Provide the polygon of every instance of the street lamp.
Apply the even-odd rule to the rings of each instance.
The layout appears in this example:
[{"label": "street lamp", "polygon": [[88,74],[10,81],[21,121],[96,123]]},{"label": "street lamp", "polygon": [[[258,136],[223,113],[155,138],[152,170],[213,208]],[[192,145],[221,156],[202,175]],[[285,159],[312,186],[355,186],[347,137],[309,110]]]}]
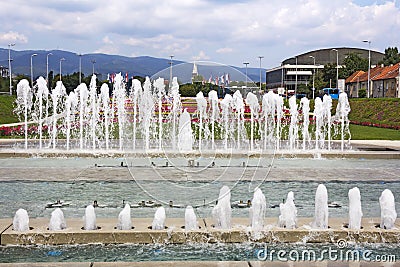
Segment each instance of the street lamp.
[{"label": "street lamp", "polygon": [[46,56],[46,80],[47,86],[49,89],[49,56],[54,54],[50,53],[48,53]]},{"label": "street lamp", "polygon": [[9,50],[8,60],[9,62],[9,94],[12,95],[12,80],[11,63],[11,59],[10,54],[12,45],[13,46],[15,46],[15,43],[10,43],[12,44],[8,44]]},{"label": "street lamp", "polygon": [[295,60],[296,66],[295,81],[295,91],[294,93],[296,99],[297,97],[297,91],[298,75],[298,59],[296,55]]},{"label": "street lamp", "polygon": [[94,68],[96,61],[94,58],[91,62],[92,62],[92,75],[96,74],[95,73],[95,66]]},{"label": "street lamp", "polygon": [[65,58],[61,58],[59,62],[60,68],[60,81],[62,81],[62,61],[65,61]]},{"label": "street lamp", "polygon": [[246,74],[245,81],[246,91],[247,89],[247,79],[248,81],[247,74],[247,67],[249,63],[250,62],[246,62],[242,63],[246,66],[246,71],[245,75]]},{"label": "street lamp", "polygon": [[170,55],[170,75],[169,86],[170,90],[172,86],[172,68],[173,62],[172,62],[174,55]]},{"label": "street lamp", "polygon": [[81,64],[81,60],[82,54],[78,54],[79,58],[79,84],[81,84],[81,77],[82,73],[81,75],[82,71]]},{"label": "street lamp", "polygon": [[310,56],[308,57],[313,58],[313,83],[312,87],[313,85],[312,92],[313,90],[313,94],[312,98],[315,99],[315,66],[316,68],[315,63],[315,57],[310,55]]},{"label": "street lamp", "polygon": [[258,56],[258,57],[260,61],[260,94],[261,92],[262,87],[261,84],[262,77],[261,74],[261,61],[263,57],[264,59],[264,56]]},{"label": "street lamp", "polygon": [[371,41],[369,40],[363,40],[363,42],[368,43],[368,76],[367,93],[367,98],[370,98],[370,74],[371,58],[371,48],[370,50]]},{"label": "street lamp", "polygon": [[31,86],[33,89],[33,57],[38,55],[36,54],[36,52],[35,54],[32,54],[31,57],[31,62],[30,60],[31,68]]},{"label": "street lamp", "polygon": [[339,91],[338,82],[338,51],[337,49],[333,49],[331,50],[336,52],[336,57],[337,55],[336,60],[336,87]]}]

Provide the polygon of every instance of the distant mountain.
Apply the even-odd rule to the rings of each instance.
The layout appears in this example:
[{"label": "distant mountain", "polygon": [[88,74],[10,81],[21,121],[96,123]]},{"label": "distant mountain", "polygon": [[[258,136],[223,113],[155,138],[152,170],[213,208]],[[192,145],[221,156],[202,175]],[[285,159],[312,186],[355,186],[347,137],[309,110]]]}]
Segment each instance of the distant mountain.
[{"label": "distant mountain", "polygon": [[[128,73],[130,77],[134,75],[143,77],[148,76],[150,77],[157,73],[169,73],[170,59],[156,58],[148,56],[130,57],[96,53],[92,54],[85,54],[81,56],[81,61],[82,71],[86,76],[91,75],[94,67],[95,73],[100,76],[99,79],[107,79],[107,74],[114,73]],[[60,71],[60,59],[64,58],[61,64],[61,70],[63,74],[70,74],[75,72],[79,72],[79,56],[75,53],[67,51],[57,50],[52,50],[48,51],[42,50],[25,50],[23,51],[11,50],[12,70],[12,74],[22,74],[30,76],[31,55],[38,54],[32,58],[34,77],[42,76],[46,77],[46,64],[47,54],[52,53],[48,56],[49,66],[49,72],[52,71],[57,75]],[[8,67],[8,49],[0,48],[0,66]],[[259,81],[259,68],[247,68],[248,78],[256,82]],[[222,75],[222,69],[212,71],[208,71],[204,74],[199,71],[199,74],[203,75],[208,80],[210,73],[214,76]],[[179,76],[178,70],[175,66],[187,62],[173,60],[173,68],[174,72],[173,76]],[[193,64],[183,64],[188,66],[184,72],[190,76],[193,68]],[[245,68],[232,67],[238,71],[245,73]],[[265,82],[265,70],[263,69],[262,81]]]}]

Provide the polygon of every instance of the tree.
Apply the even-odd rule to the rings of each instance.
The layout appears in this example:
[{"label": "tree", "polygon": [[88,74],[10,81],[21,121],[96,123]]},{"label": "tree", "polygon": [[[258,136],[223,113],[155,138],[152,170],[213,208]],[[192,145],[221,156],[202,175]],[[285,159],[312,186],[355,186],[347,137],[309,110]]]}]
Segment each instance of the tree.
[{"label": "tree", "polygon": [[336,85],[336,63],[328,63],[324,66],[323,73],[323,80],[327,82],[333,86],[334,85]]},{"label": "tree", "polygon": [[359,54],[355,53],[349,53],[345,58],[343,62],[344,67],[343,67],[339,69],[339,77],[344,79],[350,76],[355,72],[360,70],[367,71],[368,69],[368,59],[364,58],[362,58]]},{"label": "tree", "polygon": [[389,65],[398,63],[400,60],[400,55],[397,47],[389,47],[385,49],[385,54],[382,62],[380,62],[380,64],[384,64],[385,66],[389,66]]}]

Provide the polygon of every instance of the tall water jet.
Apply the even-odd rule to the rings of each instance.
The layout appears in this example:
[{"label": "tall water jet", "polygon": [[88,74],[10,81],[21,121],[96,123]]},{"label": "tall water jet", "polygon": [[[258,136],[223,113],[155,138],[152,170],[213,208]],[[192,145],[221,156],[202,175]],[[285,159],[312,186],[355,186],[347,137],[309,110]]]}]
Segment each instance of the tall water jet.
[{"label": "tall water jet", "polygon": [[27,211],[24,209],[18,209],[13,219],[13,230],[16,231],[28,231],[29,229],[29,217]]},{"label": "tall water jet", "polygon": [[114,100],[113,106],[117,108],[116,117],[117,115],[118,127],[119,149],[122,150],[123,148],[123,144],[124,130],[126,117],[125,106],[126,96],[126,92],[123,80],[121,73],[118,73],[115,77],[114,81],[113,102]]},{"label": "tall water jet", "polygon": [[219,114],[218,101],[218,95],[216,91],[215,90],[211,90],[208,94],[208,96],[210,104],[211,113],[210,117],[211,125],[211,139],[212,149],[215,149],[215,123],[218,119]]},{"label": "tall water jet", "polygon": [[303,117],[302,129],[303,149],[304,150],[306,150],[307,145],[309,145],[311,138],[310,139],[309,128],[309,119],[310,107],[309,105],[310,101],[305,97],[303,97],[300,102],[300,106],[302,111],[302,119]]},{"label": "tall water jet", "polygon": [[200,152],[202,149],[203,129],[203,121],[206,117],[207,101],[204,96],[202,92],[201,91],[196,95],[197,111],[199,115],[199,137],[198,146]]},{"label": "tall water jet", "polygon": [[44,117],[43,110],[44,103],[43,103],[45,100],[45,107],[46,115],[45,115],[47,118],[47,111],[49,90],[48,89],[46,80],[42,77],[39,77],[36,83],[37,88],[35,100],[36,98],[35,105],[39,113],[38,116],[38,123],[39,143],[39,149],[42,149],[43,129],[43,121]]},{"label": "tall water jet", "polygon": [[125,206],[121,212],[119,213],[118,220],[117,229],[120,230],[130,230],[132,229],[131,214],[131,209],[129,204],[125,204]]},{"label": "tall water jet", "polygon": [[198,229],[197,218],[195,214],[194,210],[192,206],[187,206],[185,210],[185,231],[196,230]]},{"label": "tall water jet", "polygon": [[242,96],[239,90],[237,90],[233,95],[233,106],[236,114],[237,124],[237,148],[240,149],[241,144],[240,144],[242,132],[243,127],[242,122],[244,118],[244,107],[245,107]]},{"label": "tall water jet", "polygon": [[282,119],[284,116],[284,109],[283,111],[284,104],[283,97],[277,94],[276,93],[274,98],[276,107],[276,128],[275,132],[276,138],[276,150],[279,150],[280,148],[280,143],[282,132]]},{"label": "tall water jet", "polygon": [[182,106],[180,98],[179,89],[179,85],[177,79],[177,77],[174,77],[172,81],[172,85],[170,89],[170,98],[172,98],[171,116],[172,126],[172,137],[171,135],[172,149],[174,150],[176,149],[177,139],[177,133],[176,135],[177,129],[177,124],[178,116],[181,112],[182,110]]},{"label": "tall water jet", "polygon": [[323,101],[324,119],[326,127],[327,138],[328,150],[331,150],[331,120],[332,122],[331,113],[332,103],[332,99],[330,95],[324,95],[323,97]]},{"label": "tall water jet", "polygon": [[289,135],[289,146],[291,150],[295,149],[296,147],[296,142],[298,139],[298,113],[296,100],[296,96],[294,94],[293,96],[289,98],[289,105],[291,120],[290,118]]},{"label": "tall water jet", "polygon": [[262,102],[262,108],[264,123],[263,135],[264,143],[264,149],[267,149],[267,144],[273,142],[275,127],[275,117],[276,109],[275,98],[275,94],[273,91],[269,91],[269,92],[263,95]]},{"label": "tall water jet", "polygon": [[186,108],[183,113],[180,115],[179,122],[178,143],[179,152],[180,151],[184,151],[182,152],[190,151],[192,150],[193,140],[193,135],[191,125],[191,119],[190,115],[187,111]]},{"label": "tall water jet", "polygon": [[224,150],[228,149],[228,138],[232,133],[231,127],[232,129],[232,127],[230,115],[232,113],[231,109],[232,107],[233,99],[231,95],[230,94],[226,94],[224,98],[221,102],[221,106],[222,120],[221,126],[223,130],[224,138]]},{"label": "tall water jet", "polygon": [[83,83],[82,83],[75,89],[75,93],[79,94],[79,121],[80,149],[84,149],[84,137],[86,125],[86,116],[88,113],[88,95],[89,95],[87,86]]},{"label": "tall water jet", "polygon": [[96,146],[96,136],[97,138],[96,131],[98,118],[97,101],[97,92],[96,79],[97,79],[95,74],[93,74],[91,80],[89,87],[89,93],[90,113],[89,111],[90,117],[90,133],[92,141],[92,149],[95,150]]},{"label": "tall water jet", "polygon": [[231,212],[232,214],[230,201],[231,199],[231,194],[230,190],[228,186],[223,186],[220,190],[218,201],[217,205],[213,208],[212,212],[212,216],[215,222],[215,228],[222,229],[230,229],[231,227]]},{"label": "tall water jet", "polygon": [[153,82],[154,92],[156,96],[156,98],[158,102],[158,134],[159,145],[158,147],[160,151],[162,148],[162,136],[163,128],[162,123],[163,125],[162,108],[162,100],[165,94],[165,87],[164,78],[159,78]]},{"label": "tall water jet", "polygon": [[63,212],[62,211],[60,208],[56,208],[51,214],[51,216],[48,228],[51,231],[57,231],[62,230],[67,228],[67,227]]},{"label": "tall water jet", "polygon": [[350,140],[349,122],[348,115],[350,113],[351,109],[348,100],[347,93],[343,92],[339,94],[338,104],[336,108],[336,112],[335,116],[340,120],[341,130],[341,151],[345,150],[344,149],[344,140],[346,135],[348,135]]},{"label": "tall water jet", "polygon": [[397,216],[396,210],[395,207],[395,201],[393,193],[389,189],[385,189],[382,193],[379,199],[380,206],[381,210],[381,217],[380,228],[385,229],[392,229],[394,226]]},{"label": "tall water jet", "polygon": [[315,149],[317,150],[323,147],[324,143],[324,113],[323,104],[321,98],[317,97],[315,100],[314,109],[315,132]]},{"label": "tall water jet", "polygon": [[94,205],[88,205],[85,210],[84,223],[84,230],[97,230],[96,221],[96,217],[95,210],[93,206]]},{"label": "tall water jet", "polygon": [[254,149],[254,121],[258,119],[258,117],[259,103],[256,95],[251,92],[249,92],[246,97],[246,101],[247,105],[249,105],[251,117],[250,121],[251,125],[250,138],[250,150],[253,151]]},{"label": "tall water jet", "polygon": [[133,117],[132,121],[133,127],[133,150],[137,149],[136,148],[136,141],[137,123],[138,105],[139,101],[142,91],[142,87],[140,81],[136,79],[133,79],[132,82],[132,88],[131,92],[130,97],[132,101],[133,109]]},{"label": "tall water jet", "polygon": [[151,90],[151,82],[149,78],[150,77],[146,77],[143,87],[143,94],[141,98],[139,109],[140,118],[145,144],[144,144],[147,151],[150,147],[150,134],[151,120],[153,116],[154,110],[154,104],[152,95]]},{"label": "tall water jet", "polygon": [[319,229],[327,229],[328,227],[328,193],[326,188],[323,184],[319,184],[319,185],[316,191],[315,200],[315,213],[314,220],[312,226]]},{"label": "tall water jet", "polygon": [[348,193],[349,201],[349,223],[348,228],[351,229],[357,230],[361,229],[361,220],[363,215],[361,205],[361,196],[358,187],[353,187],[355,188],[350,189]]},{"label": "tall water jet", "polygon": [[[52,117],[53,121],[52,126],[52,141],[53,149],[57,148],[56,147],[57,129],[57,122],[58,118],[61,114],[62,109],[64,100],[63,99],[63,98],[66,94],[66,89],[62,83],[61,81],[57,81],[56,86],[52,91],[51,94],[52,103],[53,107],[53,112]],[[59,113],[60,110],[60,115]]]},{"label": "tall water jet", "polygon": [[112,117],[112,112],[111,114],[109,113],[113,111],[110,108],[110,100],[109,89],[108,85],[105,83],[101,85],[100,91],[100,95],[99,99],[100,103],[99,103],[100,108],[103,112],[104,120],[104,124],[105,145],[107,151],[110,147],[109,143],[110,141],[110,117]]},{"label": "tall water jet", "polygon": [[165,229],[165,225],[166,215],[164,207],[160,207],[156,210],[152,224],[152,230],[163,230]]},{"label": "tall water jet", "polygon": [[285,203],[281,203],[280,206],[280,213],[278,225],[281,227],[288,229],[295,229],[297,226],[297,209],[294,202],[294,192],[290,191],[287,196],[286,201]]},{"label": "tall water jet", "polygon": [[33,95],[32,94],[32,90],[29,85],[29,83],[26,79],[22,79],[17,85],[17,97],[16,102],[17,106],[16,111],[19,114],[23,113],[24,117],[24,122],[25,144],[25,149],[27,149],[28,145],[28,112],[31,110],[32,106],[32,99]]},{"label": "tall water jet", "polygon": [[251,209],[249,209],[251,224],[252,231],[255,233],[259,233],[264,227],[264,222],[266,211],[266,201],[265,196],[262,192],[260,188],[257,187],[254,192]]},{"label": "tall water jet", "polygon": [[75,109],[78,103],[78,99],[75,93],[74,92],[70,92],[65,102],[66,118],[67,129],[66,130],[66,148],[68,151],[70,147],[71,127],[71,122],[75,120],[74,119]]}]

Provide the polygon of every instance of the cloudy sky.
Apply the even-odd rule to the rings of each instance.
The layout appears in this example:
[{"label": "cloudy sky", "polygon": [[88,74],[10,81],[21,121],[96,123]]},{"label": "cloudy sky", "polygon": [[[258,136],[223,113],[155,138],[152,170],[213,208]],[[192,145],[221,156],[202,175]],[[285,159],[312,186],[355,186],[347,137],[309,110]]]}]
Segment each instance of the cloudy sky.
[{"label": "cloudy sky", "polygon": [[336,47],[352,47],[369,48],[362,40],[371,40],[371,46],[373,50],[381,51],[390,46],[400,47],[400,1],[362,0],[337,0],[333,1],[317,0],[156,0],[0,0],[0,47],[7,48],[8,43],[16,43],[15,50],[38,49],[46,50],[57,49],[66,50],[83,54],[96,52],[129,56],[150,56],[164,58],[174,55],[175,59],[184,61],[203,60],[238,66],[243,66],[243,62],[250,62],[249,67],[259,67],[259,56],[263,56],[262,65],[265,69],[279,65],[282,60],[314,49]]}]

